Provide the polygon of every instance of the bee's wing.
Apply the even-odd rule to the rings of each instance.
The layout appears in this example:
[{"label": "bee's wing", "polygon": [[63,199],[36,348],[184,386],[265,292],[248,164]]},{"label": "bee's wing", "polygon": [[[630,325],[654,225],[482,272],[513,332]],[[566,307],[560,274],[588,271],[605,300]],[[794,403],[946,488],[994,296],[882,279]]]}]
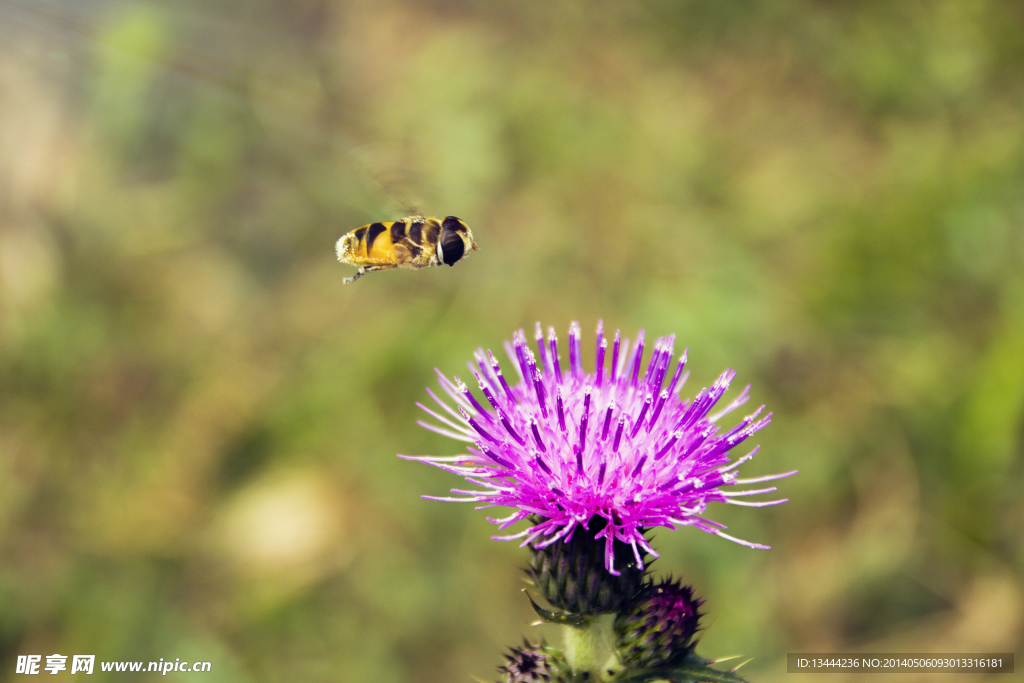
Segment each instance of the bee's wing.
[{"label": "bee's wing", "polygon": [[413,260],[413,253],[405,243],[408,240],[402,240],[404,241],[394,245],[392,253],[394,263],[399,266],[405,265]]},{"label": "bee's wing", "polygon": [[408,155],[405,149],[383,144],[353,146],[347,152],[362,176],[379,190],[378,200],[385,209],[385,213],[397,213],[408,216],[422,215],[419,207],[430,204],[426,198],[438,196],[439,192],[430,179],[432,174],[425,173]]}]

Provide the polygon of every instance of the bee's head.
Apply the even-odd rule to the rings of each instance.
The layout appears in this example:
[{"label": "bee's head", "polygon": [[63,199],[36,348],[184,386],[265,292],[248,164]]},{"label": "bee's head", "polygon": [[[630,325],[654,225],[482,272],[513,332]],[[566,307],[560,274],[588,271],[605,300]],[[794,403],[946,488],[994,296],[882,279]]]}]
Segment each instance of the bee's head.
[{"label": "bee's head", "polygon": [[467,225],[459,219],[453,216],[448,216],[443,220],[441,233],[438,243],[439,259],[445,264],[451,266],[463,259],[468,252],[477,248]]}]

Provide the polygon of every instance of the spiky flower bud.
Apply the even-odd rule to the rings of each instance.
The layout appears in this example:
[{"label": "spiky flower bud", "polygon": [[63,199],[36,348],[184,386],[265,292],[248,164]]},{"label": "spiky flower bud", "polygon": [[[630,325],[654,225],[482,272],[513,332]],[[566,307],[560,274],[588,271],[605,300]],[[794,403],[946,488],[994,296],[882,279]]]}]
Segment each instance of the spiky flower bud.
[{"label": "spiky flower bud", "polygon": [[699,608],[703,601],[694,598],[692,588],[670,578],[659,584],[647,584],[632,609],[620,613],[615,619],[616,649],[620,662],[628,668],[649,668],[670,665],[680,662],[691,652],[695,644],[693,638],[699,628],[700,613]]},{"label": "spiky flower bud", "polygon": [[531,544],[531,562],[527,572],[536,587],[550,604],[570,614],[591,615],[614,612],[630,605],[644,586],[644,570],[637,565],[631,548],[622,544],[615,544],[615,564],[623,569],[617,576],[607,570],[604,555],[608,547],[604,541],[595,539],[593,531],[578,527],[567,542],[557,542],[538,549]]},{"label": "spiky flower bud", "polygon": [[499,683],[559,683],[563,680],[562,671],[566,668],[557,652],[546,646],[543,642],[539,644],[533,644],[524,639],[523,645],[509,648],[509,653],[505,655],[506,663],[497,670],[503,675]]}]

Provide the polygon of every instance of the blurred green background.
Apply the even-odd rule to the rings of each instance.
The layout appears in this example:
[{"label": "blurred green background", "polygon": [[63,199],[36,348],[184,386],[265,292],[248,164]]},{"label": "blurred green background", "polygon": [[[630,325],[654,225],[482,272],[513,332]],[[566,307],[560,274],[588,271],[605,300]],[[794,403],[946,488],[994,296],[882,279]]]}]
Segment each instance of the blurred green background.
[{"label": "blurred green background", "polygon": [[[443,494],[460,480],[394,454],[456,454],[458,445],[415,426],[434,368],[460,375],[477,345],[499,350],[514,329],[541,321],[565,335],[570,321],[678,337],[677,348],[691,348],[691,395],[729,366],[776,415],[746,476],[800,469],[779,487],[791,503],[766,510],[712,508],[710,516],[773,551],[754,551],[690,530],[658,533],[659,573],[684,576],[708,601],[704,656],[754,655],[744,672],[755,681],[782,681],[786,652],[1020,652],[1024,625],[1024,8],[1014,1],[830,2],[804,0],[581,2],[300,0],[140,2],[2,1],[0,16],[0,680],[13,680],[16,654],[93,653],[101,660],[210,659],[209,681],[492,681],[504,647],[540,634],[521,589],[524,550],[488,539],[495,529],[471,506],[422,501],[419,494]],[[411,208],[465,219],[481,249],[455,268],[382,273],[342,286],[352,269],[335,262],[333,241],[357,225],[404,216]]]}]

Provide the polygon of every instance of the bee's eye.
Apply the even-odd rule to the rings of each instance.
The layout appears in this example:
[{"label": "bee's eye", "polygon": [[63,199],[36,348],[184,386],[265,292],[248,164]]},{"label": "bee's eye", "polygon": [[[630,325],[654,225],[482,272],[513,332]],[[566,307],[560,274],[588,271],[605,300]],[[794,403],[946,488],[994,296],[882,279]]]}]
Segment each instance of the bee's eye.
[{"label": "bee's eye", "polygon": [[441,238],[439,242],[443,256],[443,262],[451,267],[464,256],[465,250],[465,245],[460,235],[454,231],[446,229],[442,233]]},{"label": "bee's eye", "polygon": [[447,230],[454,231],[465,231],[462,222],[457,218],[453,216],[447,216],[442,223],[442,227]]}]

